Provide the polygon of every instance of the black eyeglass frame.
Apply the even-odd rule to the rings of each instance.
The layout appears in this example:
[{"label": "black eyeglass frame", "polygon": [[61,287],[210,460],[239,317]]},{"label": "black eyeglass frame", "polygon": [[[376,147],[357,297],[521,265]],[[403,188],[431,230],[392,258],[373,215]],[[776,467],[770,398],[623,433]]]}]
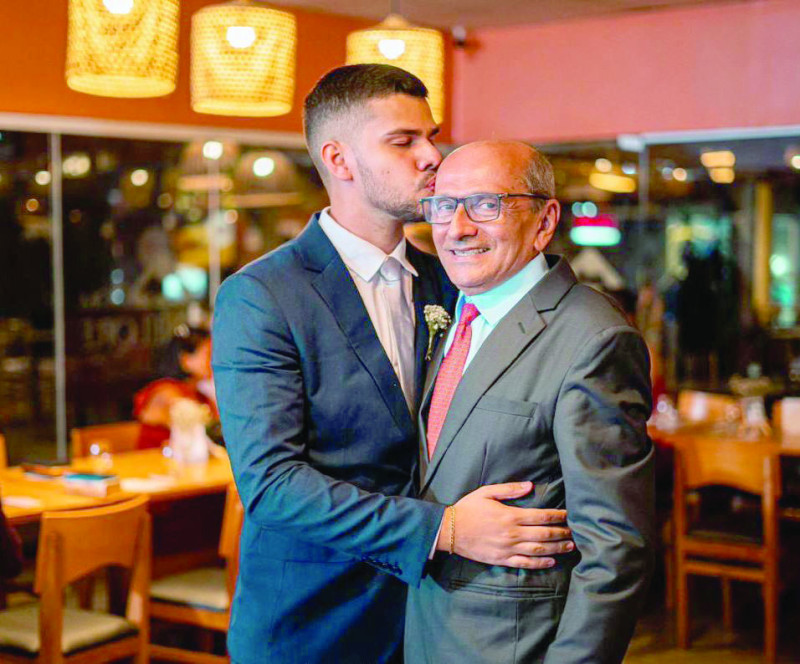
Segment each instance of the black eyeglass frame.
[{"label": "black eyeglass frame", "polygon": [[[500,215],[503,199],[515,197],[526,197],[548,201],[553,198],[544,194],[522,193],[496,193],[486,192],[473,194],[461,198],[452,196],[438,195],[427,197],[420,199],[420,204],[422,208],[424,217],[426,222],[432,225],[442,225],[451,223],[452,219],[456,212],[459,205],[463,204],[465,212],[471,221],[478,224],[497,220]],[[467,204],[468,199],[474,199],[478,197],[488,197],[491,196],[496,197],[498,204],[495,217],[484,219],[474,219]],[[431,203],[435,200],[443,200],[448,199],[455,202],[452,215],[447,221],[434,221],[428,218],[430,210],[432,209]]]}]

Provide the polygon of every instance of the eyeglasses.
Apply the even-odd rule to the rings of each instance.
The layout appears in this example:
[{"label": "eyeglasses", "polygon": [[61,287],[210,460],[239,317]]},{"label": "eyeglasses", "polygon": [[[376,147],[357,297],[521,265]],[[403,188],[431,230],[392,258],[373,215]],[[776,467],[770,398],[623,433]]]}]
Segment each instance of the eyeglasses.
[{"label": "eyeglasses", "polygon": [[551,197],[542,194],[520,193],[504,193],[500,194],[488,193],[479,193],[462,198],[446,196],[433,196],[420,199],[425,220],[432,224],[446,224],[451,222],[460,203],[464,203],[464,208],[469,219],[477,223],[492,221],[499,217],[503,199],[514,197],[526,197],[548,201]]}]

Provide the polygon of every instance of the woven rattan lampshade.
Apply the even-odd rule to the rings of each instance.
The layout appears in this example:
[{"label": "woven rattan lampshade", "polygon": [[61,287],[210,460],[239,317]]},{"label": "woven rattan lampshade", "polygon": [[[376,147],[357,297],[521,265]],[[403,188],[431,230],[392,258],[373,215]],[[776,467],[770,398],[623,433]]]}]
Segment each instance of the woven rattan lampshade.
[{"label": "woven rattan lampshade", "polygon": [[66,72],[67,85],[76,91],[100,96],[137,98],[162,96],[174,91],[178,61],[177,45],[179,4],[178,0],[69,0],[68,37]]},{"label": "woven rattan lampshade", "polygon": [[192,36],[191,79],[192,107],[196,112],[221,115],[252,116],[264,117],[286,114],[291,110],[295,85],[296,21],[292,14],[263,6],[247,0],[236,0],[228,3],[210,6],[197,12],[192,18]]},{"label": "woven rattan lampshade", "polygon": [[347,64],[365,64],[369,63],[390,64],[406,70],[417,76],[427,86],[429,93],[429,101],[434,119],[437,123],[442,121],[444,114],[444,42],[442,34],[436,30],[413,26],[399,15],[391,14],[381,23],[371,28],[350,33],[347,38],[347,49],[346,60]]}]

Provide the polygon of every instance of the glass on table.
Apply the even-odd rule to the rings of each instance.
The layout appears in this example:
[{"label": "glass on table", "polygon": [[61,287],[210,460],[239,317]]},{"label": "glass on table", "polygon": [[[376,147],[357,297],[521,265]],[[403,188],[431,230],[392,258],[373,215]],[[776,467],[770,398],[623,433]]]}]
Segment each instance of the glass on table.
[{"label": "glass on table", "polygon": [[92,441],[89,446],[89,454],[92,470],[97,473],[105,473],[111,470],[113,466],[112,446],[110,440],[106,439],[97,439]]}]

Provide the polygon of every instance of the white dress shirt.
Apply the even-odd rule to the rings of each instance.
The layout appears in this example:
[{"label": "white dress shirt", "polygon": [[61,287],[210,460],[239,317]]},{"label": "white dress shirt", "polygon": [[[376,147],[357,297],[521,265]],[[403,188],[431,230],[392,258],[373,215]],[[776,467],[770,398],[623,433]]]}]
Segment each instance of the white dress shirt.
[{"label": "white dress shirt", "polygon": [[406,256],[406,241],[404,237],[388,256],[379,248],[354,234],[337,223],[330,214],[330,208],[325,208],[319,216],[320,226],[342,259],[352,277],[382,346],[394,369],[411,412],[414,413],[415,391],[415,360],[414,345],[415,317],[412,297],[413,289],[413,277],[419,275]]},{"label": "white dress shirt", "polygon": [[445,353],[449,351],[461,312],[465,302],[470,302],[476,306],[480,314],[471,324],[471,340],[469,352],[464,367],[465,371],[481,346],[504,316],[508,314],[530,289],[534,287],[549,269],[544,255],[539,253],[522,269],[503,283],[484,293],[468,296],[460,291],[455,312],[454,323],[448,332],[445,348]]}]

